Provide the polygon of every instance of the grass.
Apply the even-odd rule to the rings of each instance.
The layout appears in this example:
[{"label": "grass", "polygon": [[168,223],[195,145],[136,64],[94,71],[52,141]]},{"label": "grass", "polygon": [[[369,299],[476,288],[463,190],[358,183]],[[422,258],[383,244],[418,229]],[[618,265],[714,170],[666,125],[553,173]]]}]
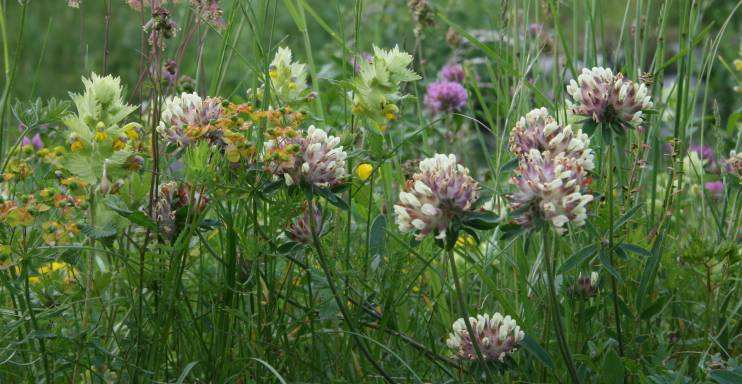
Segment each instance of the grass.
[{"label": "grass", "polygon": [[[0,1],[4,83],[0,119],[0,318],[0,382],[95,383],[122,382],[212,383],[307,382],[522,382],[731,383],[740,381],[740,177],[725,161],[740,148],[740,1],[597,0],[493,2],[469,1],[400,1],[222,0],[220,20],[210,19],[187,1],[164,5],[179,28],[161,49],[149,45],[151,9],[140,13],[119,1],[83,1],[79,10],[58,3]],[[586,223],[559,234],[548,224],[524,227],[514,223],[519,213],[508,207],[517,160],[507,141],[516,122],[533,108],[546,107],[559,123],[587,130],[592,125],[568,111],[566,85],[586,67],[603,66],[647,85],[654,104],[640,127],[609,134],[611,127],[595,124],[590,140],[596,163],[583,192],[593,194]],[[458,215],[443,242],[399,231],[393,206],[420,159],[453,152],[477,182],[488,209],[472,216]],[[265,139],[286,126],[302,130],[314,124],[341,139],[348,176],[338,188],[288,186],[272,177]],[[206,134],[181,150],[158,131],[168,97],[190,90],[248,107],[220,125],[232,130],[217,140]],[[70,116],[78,116],[68,93],[82,93],[80,78],[93,72],[121,76],[126,101],[138,109],[115,123],[82,120],[92,134],[107,133],[95,146],[76,149]],[[414,57],[409,66],[423,78],[385,86],[384,92],[396,94],[378,117],[354,104],[354,97],[365,94],[354,67],[363,53],[397,45]],[[471,359],[461,359],[445,344],[454,322],[462,316],[470,333],[477,327],[467,317],[496,312],[511,316],[526,335],[516,350],[501,361],[486,361],[485,344],[474,343]],[[467,104],[454,112],[432,114],[424,96],[444,64],[463,64]],[[292,48],[292,62],[304,63],[305,84],[292,72],[286,88],[272,61],[279,47]],[[298,217],[322,213],[323,221],[306,220],[309,236],[303,245],[285,234]],[[169,82],[163,69],[172,58],[178,66],[177,80]],[[21,142],[38,132],[44,143],[43,151]],[[580,280],[597,272],[592,291],[580,291]],[[103,159],[116,161],[105,186]],[[712,157],[700,163],[697,145],[708,147]],[[368,177],[355,173],[359,164],[373,165]],[[127,136],[122,150],[103,145]],[[720,192],[706,183],[723,181]]]}]

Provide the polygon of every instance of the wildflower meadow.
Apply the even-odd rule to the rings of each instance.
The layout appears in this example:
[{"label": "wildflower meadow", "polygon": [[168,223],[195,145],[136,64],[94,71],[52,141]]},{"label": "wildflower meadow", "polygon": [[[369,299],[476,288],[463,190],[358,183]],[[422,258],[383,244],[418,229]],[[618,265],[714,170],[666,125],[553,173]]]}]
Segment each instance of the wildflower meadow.
[{"label": "wildflower meadow", "polygon": [[741,0],[0,0],[3,81],[0,125],[0,383],[742,383],[742,273],[742,39]]}]

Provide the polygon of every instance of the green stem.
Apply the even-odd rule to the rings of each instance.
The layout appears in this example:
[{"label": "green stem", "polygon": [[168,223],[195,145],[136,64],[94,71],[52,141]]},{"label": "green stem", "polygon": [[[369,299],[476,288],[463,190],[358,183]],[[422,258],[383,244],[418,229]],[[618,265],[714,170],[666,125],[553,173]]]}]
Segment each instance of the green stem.
[{"label": "green stem", "polygon": [[559,348],[569,372],[573,383],[579,384],[580,382],[564,333],[562,321],[559,309],[559,303],[556,295],[554,265],[553,256],[550,251],[549,238],[549,229],[548,224],[544,224],[542,230],[542,244],[544,256],[544,260],[547,268],[547,284],[550,308],[552,316],[552,320],[556,334]]},{"label": "green stem", "polygon": [[[614,252],[613,234],[614,230],[613,215],[613,142],[612,131],[609,135],[609,140],[607,148],[607,177],[608,177],[606,198],[608,207],[608,223],[609,227],[608,238],[608,256],[612,267],[615,268],[614,258],[613,257]],[[614,315],[616,322],[616,331],[619,347],[619,352],[620,356],[624,356],[624,350],[618,301],[618,290],[615,276],[610,273],[611,285],[613,296]]]},{"label": "green stem", "polygon": [[462,288],[460,282],[454,256],[453,247],[447,245],[447,255],[449,260],[457,298],[460,309],[460,313],[465,324],[477,357],[484,367],[485,368],[486,382],[493,382],[490,378],[491,374],[484,358],[481,352],[478,341],[471,325],[468,314],[467,307]]},{"label": "green stem", "polygon": [[345,302],[336,287],[322,247],[319,238],[318,234],[314,227],[316,223],[314,219],[315,215],[314,209],[315,209],[313,201],[310,201],[308,205],[310,219],[309,224],[312,235],[313,244],[316,250],[321,267],[326,277],[333,296],[350,331],[352,338],[364,356],[373,366],[376,370],[384,379],[387,383],[395,383],[394,379],[383,369],[379,363],[374,360],[362,339],[360,338],[360,334],[353,321],[344,303]]}]

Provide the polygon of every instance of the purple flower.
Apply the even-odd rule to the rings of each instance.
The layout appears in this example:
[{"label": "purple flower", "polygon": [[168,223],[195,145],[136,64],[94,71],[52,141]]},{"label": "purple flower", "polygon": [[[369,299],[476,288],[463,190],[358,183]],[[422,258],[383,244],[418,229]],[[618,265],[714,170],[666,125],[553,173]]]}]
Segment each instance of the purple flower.
[{"label": "purple flower", "polygon": [[458,64],[450,64],[443,67],[440,73],[441,77],[447,81],[454,82],[463,83],[465,75],[462,65]]},{"label": "purple flower", "polygon": [[27,137],[23,137],[21,146],[23,147],[28,146],[32,146],[35,148],[34,149],[38,150],[44,147],[44,144],[38,132],[33,136],[32,140]]},{"label": "purple flower", "polygon": [[39,133],[36,133],[31,140],[31,144],[35,147],[34,148],[38,150],[44,147],[44,144],[41,138]]},{"label": "purple flower", "polygon": [[466,89],[460,83],[442,80],[432,83],[428,85],[426,95],[424,99],[425,105],[430,109],[433,114],[444,113],[448,113],[460,110],[466,105],[468,99]]},{"label": "purple flower", "polygon": [[705,183],[705,189],[715,198],[719,198],[723,195],[724,185],[723,181],[720,180],[718,181],[709,182]]},{"label": "purple flower", "polygon": [[715,155],[714,151],[710,146],[704,145],[692,145],[690,150],[697,153],[702,159],[706,160],[710,164],[715,162]]}]

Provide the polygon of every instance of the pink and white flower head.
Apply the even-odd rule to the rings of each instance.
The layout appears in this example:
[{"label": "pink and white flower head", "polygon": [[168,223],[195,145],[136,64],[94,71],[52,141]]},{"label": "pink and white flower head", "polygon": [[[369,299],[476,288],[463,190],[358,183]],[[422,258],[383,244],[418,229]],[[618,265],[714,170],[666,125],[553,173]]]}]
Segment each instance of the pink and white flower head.
[{"label": "pink and white flower head", "polygon": [[308,205],[305,206],[302,215],[294,219],[289,228],[287,233],[289,238],[294,241],[302,244],[309,245],[313,243],[313,231],[318,237],[322,235],[326,232],[326,222],[321,209],[315,203],[308,203],[313,205],[311,210]]},{"label": "pink and white flower head", "polygon": [[737,152],[733,149],[730,154],[728,159],[723,160],[724,171],[739,178],[742,178],[742,152]]},{"label": "pink and white flower head", "polygon": [[396,221],[401,232],[417,232],[416,239],[420,239],[433,232],[437,239],[445,239],[447,229],[452,219],[472,209],[473,205],[479,197],[479,189],[478,184],[469,174],[469,169],[457,163],[456,155],[437,154],[433,157],[422,160],[419,164],[420,172],[413,174],[412,179],[407,180],[404,190],[399,193],[399,203],[394,206]]},{"label": "pink and white flower head", "polygon": [[178,96],[168,97],[165,101],[163,107],[158,131],[166,142],[183,146],[190,144],[191,140],[187,133],[187,128],[206,126],[219,118],[222,113],[221,100],[217,98],[207,98],[203,99],[196,93],[184,93]]},{"label": "pink and white flower head", "polygon": [[544,156],[536,149],[532,148],[529,152],[521,161],[509,183],[517,187],[516,192],[508,196],[510,202],[509,209],[514,218],[515,222],[527,227],[533,226],[535,222],[542,220],[550,222],[557,233],[562,234],[566,231],[565,225],[570,222],[577,226],[583,226],[587,217],[586,205],[593,200],[593,196],[582,192],[583,186],[588,183],[584,170],[575,158],[559,155],[554,158]]},{"label": "pink and white flower head", "polygon": [[518,345],[526,335],[509,315],[504,317],[499,313],[495,313],[491,317],[487,314],[470,317],[469,321],[475,336],[469,335],[464,319],[460,318],[453,323],[453,331],[447,340],[448,347],[454,350],[455,355],[460,359],[471,360],[479,360],[473,344],[475,340],[479,349],[485,361],[492,361],[496,360],[502,362],[506,356],[516,351]]},{"label": "pink and white flower head", "polygon": [[562,126],[549,114],[547,108],[538,108],[530,111],[517,122],[510,134],[509,145],[511,152],[520,158],[525,157],[533,148],[542,153],[542,157],[553,158],[560,155],[575,159],[576,163],[586,170],[591,171],[594,167],[592,150],[589,148],[590,138],[579,129],[575,133],[571,126]]},{"label": "pink and white flower head", "polygon": [[643,83],[638,84],[630,80],[625,79],[621,73],[614,75],[610,69],[595,67],[591,69],[584,68],[576,81],[572,79],[566,89],[572,100],[567,100],[568,107],[573,114],[592,118],[595,123],[617,125],[626,129],[640,125],[643,121],[643,111],[652,108],[653,104],[647,88]]},{"label": "pink and white flower head", "polygon": [[[265,142],[266,157],[270,159],[267,166],[268,171],[279,177],[283,177],[288,186],[302,182],[316,187],[325,188],[332,187],[342,183],[348,176],[346,165],[347,154],[339,144],[340,138],[328,134],[323,130],[310,125],[305,134],[289,138],[281,137]],[[279,152],[282,156],[270,156]]]}]

